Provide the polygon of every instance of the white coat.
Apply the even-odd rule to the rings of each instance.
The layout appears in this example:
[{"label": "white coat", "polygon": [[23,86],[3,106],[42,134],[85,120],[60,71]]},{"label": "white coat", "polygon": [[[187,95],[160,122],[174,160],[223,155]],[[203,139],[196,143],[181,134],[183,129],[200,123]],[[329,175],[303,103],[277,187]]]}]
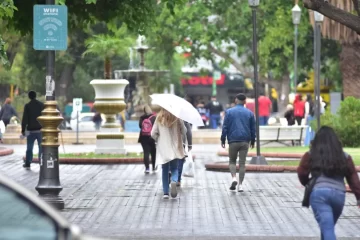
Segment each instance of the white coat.
[{"label": "white coat", "polygon": [[[182,142],[178,143],[178,130],[174,127],[179,125],[175,124],[169,128],[163,125],[156,119],[152,129],[151,136],[157,143],[156,148],[156,164],[164,164],[172,160],[177,159],[183,159],[185,156],[185,150],[183,146],[183,140],[186,135],[186,128],[183,121],[181,120],[180,129],[181,135],[181,141]],[[182,144],[179,148],[178,144]],[[182,151],[179,150],[182,149]]]}]

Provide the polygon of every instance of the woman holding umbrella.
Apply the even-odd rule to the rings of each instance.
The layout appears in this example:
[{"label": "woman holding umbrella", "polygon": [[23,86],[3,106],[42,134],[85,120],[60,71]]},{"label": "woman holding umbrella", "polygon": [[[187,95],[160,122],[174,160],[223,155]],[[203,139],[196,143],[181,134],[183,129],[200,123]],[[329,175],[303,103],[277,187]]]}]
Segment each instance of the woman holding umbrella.
[{"label": "woman holding umbrella", "polygon": [[183,145],[183,140],[186,136],[186,129],[183,121],[172,114],[168,111],[162,108],[157,117],[154,124],[151,134],[152,138],[156,141],[157,145],[157,149],[156,154],[157,163],[162,165],[162,176],[163,190],[164,194],[163,199],[169,199],[169,168],[171,172],[171,178],[170,191],[171,197],[175,198],[177,195],[178,167],[178,160],[185,158],[185,151]]}]

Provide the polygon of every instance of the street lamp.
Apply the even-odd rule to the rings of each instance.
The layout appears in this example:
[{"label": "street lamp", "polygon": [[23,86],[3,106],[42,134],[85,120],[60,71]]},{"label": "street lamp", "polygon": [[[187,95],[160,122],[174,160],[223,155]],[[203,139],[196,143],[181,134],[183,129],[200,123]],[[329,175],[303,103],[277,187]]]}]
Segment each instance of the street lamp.
[{"label": "street lamp", "polygon": [[314,92],[315,98],[315,111],[317,122],[317,129],[321,128],[320,127],[320,110],[321,106],[320,97],[320,83],[321,55],[321,25],[324,19],[324,17],[321,13],[314,11],[314,18],[315,22],[314,27],[314,62],[315,84],[315,94]]},{"label": "street lamp", "polygon": [[255,93],[255,104],[256,126],[256,153],[257,151],[256,157],[251,158],[250,164],[264,165],[268,165],[265,159],[260,153],[260,141],[259,120],[259,105],[258,101],[259,95],[258,71],[258,66],[257,41],[257,35],[256,16],[256,12],[257,8],[259,5],[260,0],[248,0],[249,4],[252,9],[252,13],[253,35],[253,47],[254,71]]},{"label": "street lamp", "polygon": [[294,7],[292,9],[292,15],[293,23],[295,27],[294,35],[294,88],[295,88],[294,92],[296,93],[297,87],[298,74],[297,73],[297,64],[298,46],[298,25],[300,24],[301,16],[301,9],[298,5],[297,2]]},{"label": "street lamp", "polygon": [[[47,51],[46,66],[46,100],[44,109],[41,116],[37,118],[42,127],[42,154],[39,153],[40,167],[39,179],[38,184],[35,188],[38,192],[41,198],[58,209],[64,209],[64,201],[59,194],[62,190],[62,187],[60,183],[59,172],[59,152],[58,154],[59,140],[58,135],[60,131],[58,127],[63,120],[57,109],[57,103],[55,100],[55,51],[51,50]],[[46,5],[55,5],[55,0],[46,0]]]}]

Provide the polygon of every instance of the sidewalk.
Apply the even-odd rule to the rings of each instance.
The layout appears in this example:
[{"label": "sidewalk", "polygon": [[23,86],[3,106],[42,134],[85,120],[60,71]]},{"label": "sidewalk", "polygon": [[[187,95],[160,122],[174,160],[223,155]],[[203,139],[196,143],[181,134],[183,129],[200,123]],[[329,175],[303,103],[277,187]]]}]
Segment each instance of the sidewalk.
[{"label": "sidewalk", "polygon": [[[195,179],[185,178],[177,198],[168,200],[162,200],[161,171],[146,176],[143,172],[145,168],[141,165],[62,165],[60,171],[62,185],[64,189],[61,194],[66,203],[66,208],[62,213],[69,221],[80,226],[86,234],[104,237],[113,237],[117,239],[262,239],[319,239],[319,231],[311,210],[301,207],[301,201],[303,194],[303,189],[298,182],[296,174],[286,173],[247,173],[244,185],[245,193],[233,193],[228,191],[230,180],[229,173],[213,172],[205,171],[204,164],[211,161],[216,161],[215,153],[219,148],[204,145],[194,152],[197,156],[196,165],[197,175]],[[0,158],[0,173],[8,176],[36,193],[34,188],[38,182],[39,167],[34,164],[31,171],[24,170],[21,166],[21,149],[16,149],[14,155]],[[355,205],[355,196],[347,194],[346,206],[336,228],[337,236],[352,239],[360,238],[360,211]]]}]

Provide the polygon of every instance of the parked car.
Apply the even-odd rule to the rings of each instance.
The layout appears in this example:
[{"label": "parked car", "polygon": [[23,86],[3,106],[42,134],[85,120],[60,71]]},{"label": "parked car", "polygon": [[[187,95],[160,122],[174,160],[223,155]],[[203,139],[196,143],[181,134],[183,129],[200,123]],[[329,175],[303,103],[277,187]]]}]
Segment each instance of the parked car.
[{"label": "parked car", "polygon": [[[96,114],[92,112],[87,112],[85,113],[80,113],[79,116],[79,131],[95,131],[95,125],[93,121],[93,116]],[[70,126],[73,131],[76,131],[77,127],[77,119],[76,112],[73,112],[71,115]],[[102,115],[103,123],[104,121],[104,116]]]},{"label": "parked car", "polygon": [[80,228],[69,223],[58,211],[28,190],[13,181],[0,174],[0,239],[19,240],[35,239],[44,240],[95,240],[95,238],[82,235]]}]

